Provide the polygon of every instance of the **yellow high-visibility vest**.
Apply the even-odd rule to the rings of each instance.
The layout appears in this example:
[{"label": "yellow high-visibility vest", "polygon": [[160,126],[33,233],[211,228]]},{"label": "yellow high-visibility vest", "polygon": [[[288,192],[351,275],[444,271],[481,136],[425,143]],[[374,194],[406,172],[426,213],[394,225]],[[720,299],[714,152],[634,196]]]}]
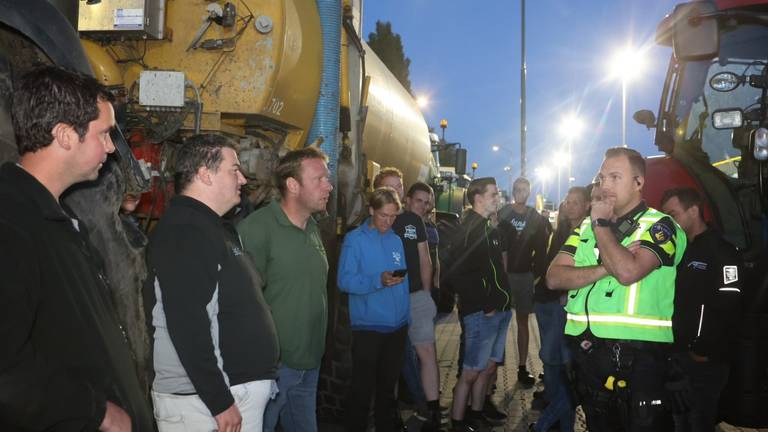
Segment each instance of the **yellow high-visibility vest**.
[{"label": "yellow high-visibility vest", "polygon": [[[686,245],[686,235],[674,221],[675,231],[660,247],[673,258],[673,265],[661,265],[642,279],[628,286],[621,285],[614,276],[607,276],[590,285],[569,293],[568,303],[565,308],[567,312],[566,334],[576,336],[581,334],[588,328],[597,338],[620,339],[673,343],[672,317],[674,309],[676,266],[681,261]],[[580,226],[567,240],[564,249],[575,250],[574,259],[576,267],[597,265],[599,253],[591,223],[591,218],[587,217]],[[650,228],[667,215],[649,207],[637,220],[637,228],[620,242],[624,247],[637,240],[654,242]]]}]

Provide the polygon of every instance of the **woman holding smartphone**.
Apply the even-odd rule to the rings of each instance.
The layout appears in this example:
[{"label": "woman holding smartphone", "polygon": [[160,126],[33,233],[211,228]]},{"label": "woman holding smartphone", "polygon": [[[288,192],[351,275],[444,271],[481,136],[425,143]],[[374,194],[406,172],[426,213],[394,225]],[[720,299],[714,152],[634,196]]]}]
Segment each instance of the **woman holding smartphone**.
[{"label": "woman holding smartphone", "polygon": [[352,353],[353,370],[346,408],[346,429],[351,432],[361,432],[366,430],[371,397],[375,395],[375,427],[377,432],[393,431],[395,427],[396,409],[394,393],[395,387],[403,360],[410,311],[408,282],[405,276],[405,258],[401,239],[390,229],[402,206],[394,189],[385,187],[374,190],[369,201],[370,217],[360,226],[346,235],[341,254],[337,282],[341,291],[349,294],[349,313],[353,338]]}]

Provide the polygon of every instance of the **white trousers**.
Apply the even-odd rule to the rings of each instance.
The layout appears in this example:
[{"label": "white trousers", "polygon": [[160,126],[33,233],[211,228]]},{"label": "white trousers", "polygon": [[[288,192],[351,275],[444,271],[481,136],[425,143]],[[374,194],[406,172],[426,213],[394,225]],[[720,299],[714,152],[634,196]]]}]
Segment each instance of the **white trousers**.
[{"label": "white trousers", "polygon": [[[152,397],[154,405],[154,413],[159,432],[210,432],[219,430],[216,421],[209,410],[197,395],[180,395],[152,392]],[[264,410],[268,401],[273,394],[274,380],[260,380],[236,385],[230,388],[232,394],[242,417],[241,432],[262,432]]]}]

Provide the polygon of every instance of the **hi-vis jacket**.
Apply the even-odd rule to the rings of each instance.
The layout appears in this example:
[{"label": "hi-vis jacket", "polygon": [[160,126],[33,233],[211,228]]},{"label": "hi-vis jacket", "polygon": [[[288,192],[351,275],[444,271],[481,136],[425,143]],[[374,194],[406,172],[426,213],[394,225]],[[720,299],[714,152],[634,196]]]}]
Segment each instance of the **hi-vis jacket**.
[{"label": "hi-vis jacket", "polygon": [[[607,276],[592,284],[570,293],[566,309],[567,313],[566,334],[576,336],[588,329],[598,338],[619,339],[672,343],[673,339],[672,318],[674,306],[676,267],[682,258],[686,244],[685,234],[670,217],[642,203],[616,222],[616,226],[631,224],[635,227],[624,233],[615,233],[624,247],[635,241],[640,241],[641,247],[650,250],[658,257],[660,265],[641,280],[627,286],[621,285],[615,277]],[[595,237],[591,224],[591,218],[587,217],[568,239],[560,251],[573,255],[576,267],[597,265],[601,263]]]}]

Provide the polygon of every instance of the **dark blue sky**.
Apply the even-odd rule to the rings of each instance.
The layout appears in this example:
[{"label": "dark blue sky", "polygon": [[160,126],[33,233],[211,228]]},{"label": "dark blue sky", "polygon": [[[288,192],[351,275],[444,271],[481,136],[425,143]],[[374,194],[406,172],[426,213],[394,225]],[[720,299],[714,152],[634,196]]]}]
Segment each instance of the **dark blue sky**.
[{"label": "dark blue sky", "polygon": [[[627,114],[628,144],[647,156],[659,153],[652,143],[653,133],[632,121],[631,116],[638,109],[646,108],[656,112],[671,48],[653,45],[656,25],[679,0],[528,0],[526,4],[528,139],[527,176],[533,180],[535,192],[540,186],[533,172],[536,167],[547,165],[554,169],[552,154],[565,146],[558,129],[562,119],[575,111],[586,125],[584,132],[575,140],[573,174],[577,185],[587,184],[597,171],[604,149],[621,144],[621,81],[608,79],[607,63],[610,57],[630,40],[637,46],[646,47],[646,69],[629,85]],[[505,189],[509,178],[503,167],[511,163],[514,177],[520,174],[520,1],[402,0],[373,0],[364,3],[364,38],[374,29],[376,20],[390,21],[394,31],[401,35],[407,56],[411,59],[410,78],[415,93],[429,95],[430,104],[424,111],[427,123],[439,132],[439,120],[444,117],[450,122],[445,136],[448,142],[460,141],[469,151],[469,162],[479,163],[478,176],[495,176]],[[554,175],[549,188],[549,197],[557,199]],[[567,187],[566,175],[563,169],[562,178],[563,195]],[[492,153],[492,145],[501,146],[502,152]]]}]

